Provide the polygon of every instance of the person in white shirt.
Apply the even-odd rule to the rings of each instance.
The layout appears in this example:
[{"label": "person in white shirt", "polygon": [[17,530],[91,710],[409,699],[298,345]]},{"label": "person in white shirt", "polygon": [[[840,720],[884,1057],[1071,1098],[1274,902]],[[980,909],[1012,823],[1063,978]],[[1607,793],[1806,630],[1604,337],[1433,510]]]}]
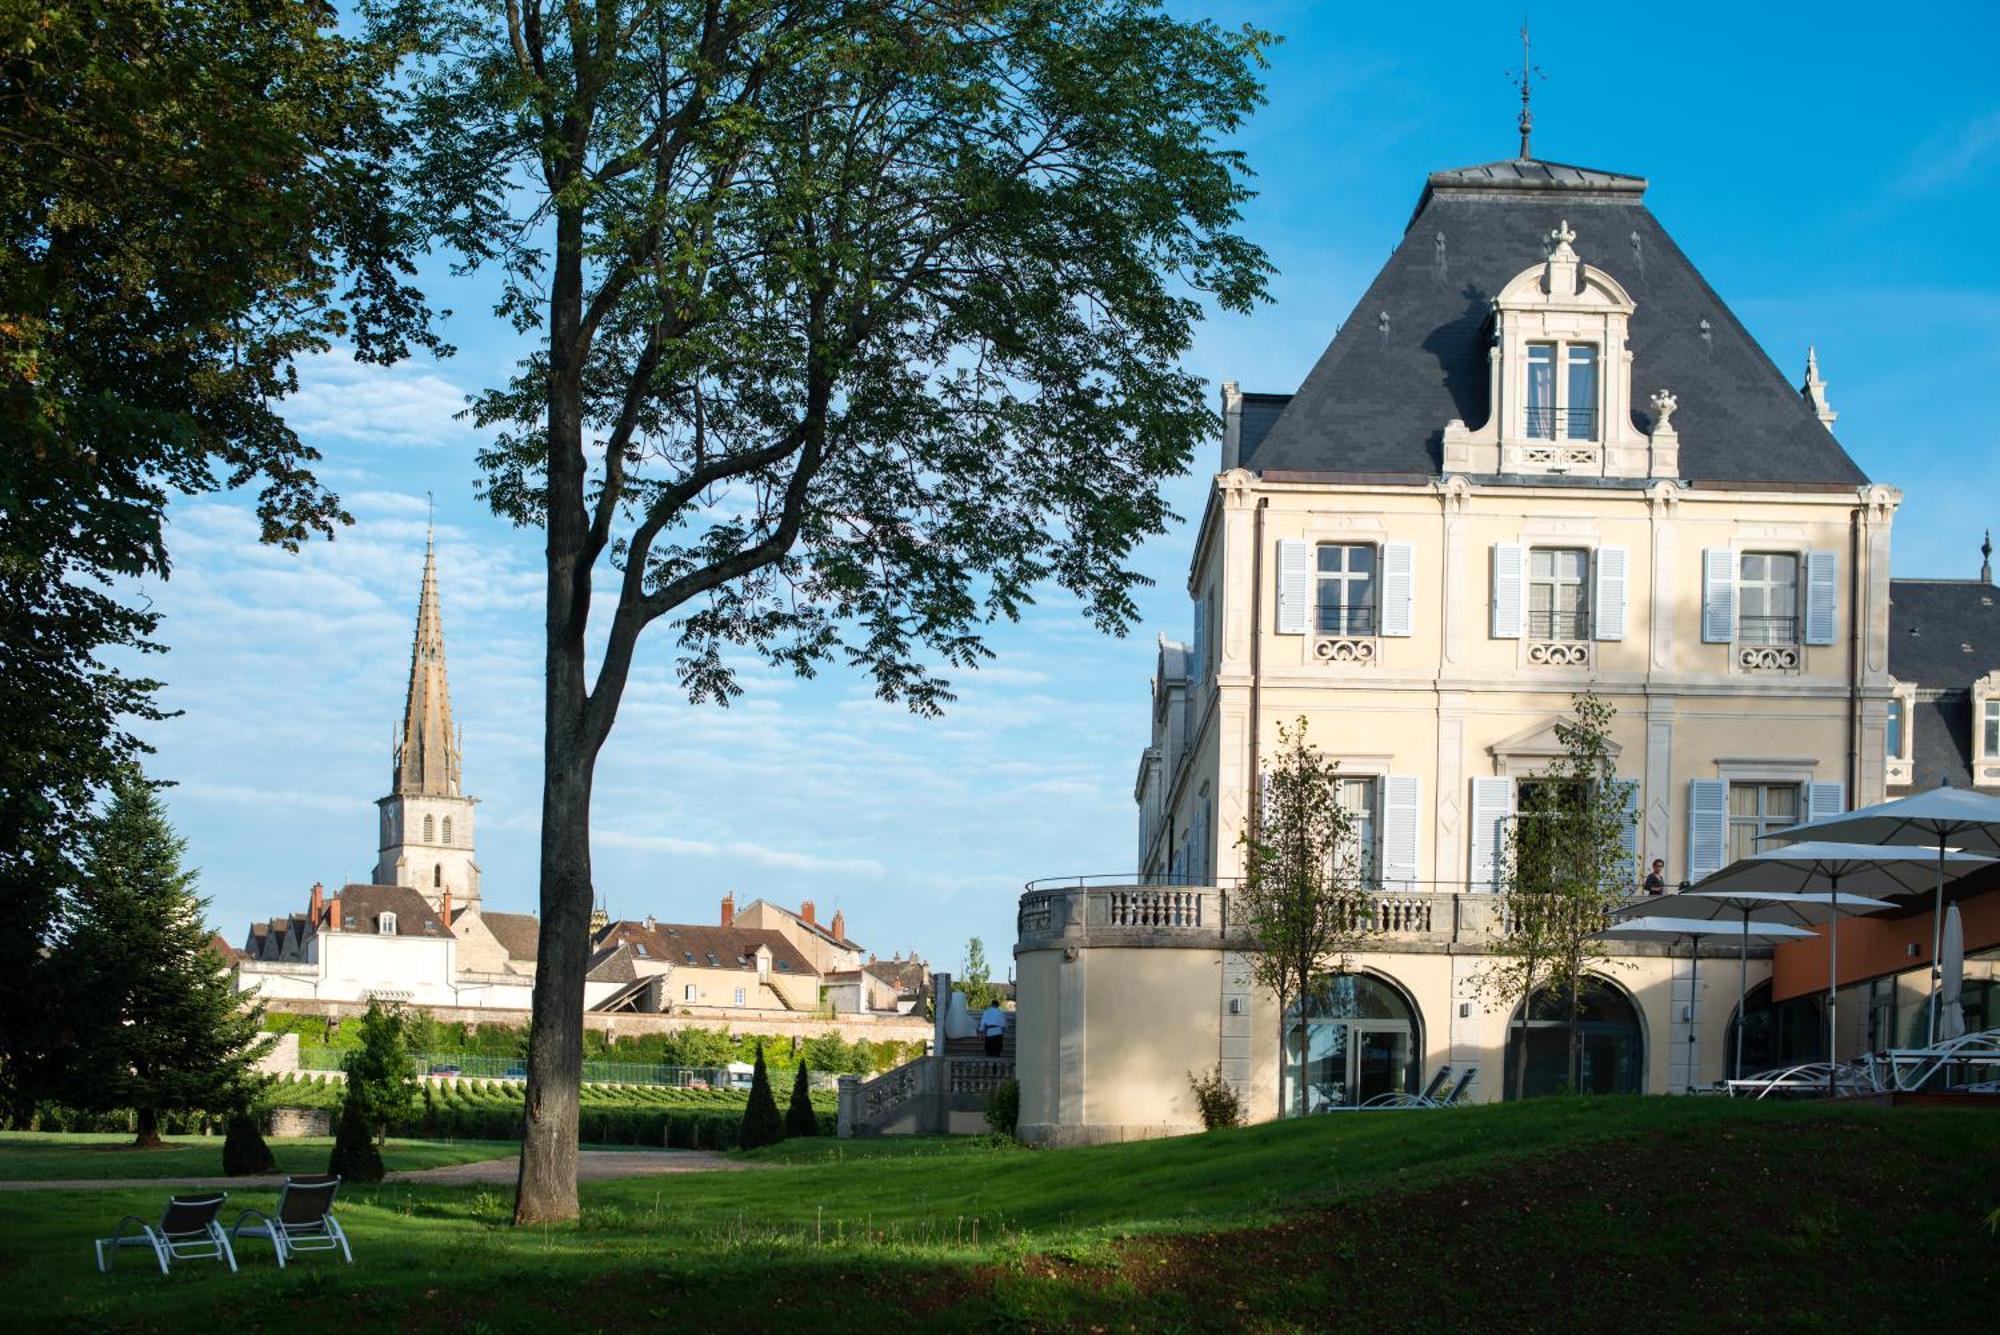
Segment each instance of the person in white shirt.
[{"label": "person in white shirt", "polygon": [[979,1022],[979,1030],[985,1041],[985,1052],[988,1057],[998,1057],[1002,1055],[1004,1037],[1007,1026],[1007,1014],[996,999],[983,1012]]}]

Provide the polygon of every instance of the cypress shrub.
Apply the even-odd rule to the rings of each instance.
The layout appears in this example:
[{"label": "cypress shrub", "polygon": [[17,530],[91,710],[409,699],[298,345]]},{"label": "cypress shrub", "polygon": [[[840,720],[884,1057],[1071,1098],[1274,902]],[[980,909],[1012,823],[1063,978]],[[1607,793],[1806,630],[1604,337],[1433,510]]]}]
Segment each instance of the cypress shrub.
[{"label": "cypress shrub", "polygon": [[780,1116],[770,1084],[763,1051],[761,1044],[757,1050],[750,1096],[743,1115],[739,1143],[742,1148],[752,1149],[780,1142],[786,1136],[785,1124]]},{"label": "cypress shrub", "polygon": [[231,1176],[247,1176],[276,1172],[277,1164],[254,1115],[240,1111],[228,1118],[222,1157],[225,1174]]},{"label": "cypress shrub", "polygon": [[327,1171],[350,1183],[374,1183],[383,1180],[385,1170],[364,1099],[358,1092],[354,1092],[343,1102]]},{"label": "cypress shrub", "polygon": [[812,1137],[818,1133],[817,1116],[811,1104],[807,1064],[802,1060],[796,1070],[790,1101],[785,1118],[785,1133],[787,1137]]}]

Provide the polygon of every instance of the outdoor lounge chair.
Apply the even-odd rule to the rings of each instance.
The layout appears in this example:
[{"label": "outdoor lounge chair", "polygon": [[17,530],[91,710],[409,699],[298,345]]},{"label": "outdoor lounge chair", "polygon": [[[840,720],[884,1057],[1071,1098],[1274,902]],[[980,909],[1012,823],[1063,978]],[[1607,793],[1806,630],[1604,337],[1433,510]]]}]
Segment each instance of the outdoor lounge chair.
[{"label": "outdoor lounge chair", "polygon": [[1456,1106],[1464,1102],[1467,1094],[1476,1079],[1478,1068],[1474,1066],[1465,1068],[1450,1093],[1437,1101],[1437,1106],[1442,1107]]},{"label": "outdoor lounge chair", "polygon": [[118,1250],[127,1247],[150,1247],[162,1274],[167,1274],[173,1260],[212,1259],[226,1261],[232,1273],[238,1268],[230,1240],[217,1221],[227,1193],[217,1193],[200,1196],[172,1196],[157,1226],[135,1215],[121,1219],[113,1236],[94,1241],[99,1272],[109,1273]]},{"label": "outdoor lounge chair", "polygon": [[252,1209],[243,1210],[230,1231],[231,1238],[246,1237],[266,1238],[273,1242],[280,1268],[284,1267],[289,1256],[302,1252],[338,1250],[350,1265],[353,1259],[345,1234],[331,1213],[341,1177],[287,1178],[273,1215]]}]

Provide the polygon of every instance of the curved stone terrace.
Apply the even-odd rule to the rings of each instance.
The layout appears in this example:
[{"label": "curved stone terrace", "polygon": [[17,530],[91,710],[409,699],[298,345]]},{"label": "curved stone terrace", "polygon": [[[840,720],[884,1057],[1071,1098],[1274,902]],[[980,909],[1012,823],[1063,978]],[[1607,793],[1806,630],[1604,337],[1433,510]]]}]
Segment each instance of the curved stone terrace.
[{"label": "curved stone terrace", "polygon": [[[1252,947],[1250,936],[1231,916],[1232,899],[1242,882],[1234,879],[1199,884],[1177,878],[1127,872],[1050,877],[1027,882],[1018,905],[1016,950],[1134,947],[1241,950]],[[1361,949],[1429,953],[1485,953],[1499,934],[1505,897],[1492,891],[1467,891],[1464,882],[1399,882],[1372,895],[1377,934],[1367,939]],[[1606,940],[1601,953],[1607,956],[1688,956],[1686,944]],[[1729,923],[1717,922],[1718,936],[1701,941],[1699,953],[1705,958],[1738,958],[1739,945],[1729,937]],[[1753,942],[1748,951],[1751,958],[1769,958],[1772,947]],[[1627,903],[1642,903],[1649,897],[1635,894]]]}]

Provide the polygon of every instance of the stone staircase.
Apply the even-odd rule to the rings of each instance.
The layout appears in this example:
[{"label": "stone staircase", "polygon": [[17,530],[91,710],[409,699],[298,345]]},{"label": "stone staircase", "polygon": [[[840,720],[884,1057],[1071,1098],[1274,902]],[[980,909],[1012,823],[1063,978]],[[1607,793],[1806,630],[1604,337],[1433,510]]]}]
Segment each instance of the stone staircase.
[{"label": "stone staircase", "polygon": [[[941,1020],[935,1026],[932,1053],[868,1080],[855,1076],[840,1077],[838,1133],[843,1138],[898,1134],[983,1133],[987,1128],[984,1117],[987,1098],[1015,1072],[1015,1017],[1011,1012],[1000,1058],[987,1058],[982,1038],[946,1039]],[[934,974],[935,996],[949,996],[949,975]]]}]

